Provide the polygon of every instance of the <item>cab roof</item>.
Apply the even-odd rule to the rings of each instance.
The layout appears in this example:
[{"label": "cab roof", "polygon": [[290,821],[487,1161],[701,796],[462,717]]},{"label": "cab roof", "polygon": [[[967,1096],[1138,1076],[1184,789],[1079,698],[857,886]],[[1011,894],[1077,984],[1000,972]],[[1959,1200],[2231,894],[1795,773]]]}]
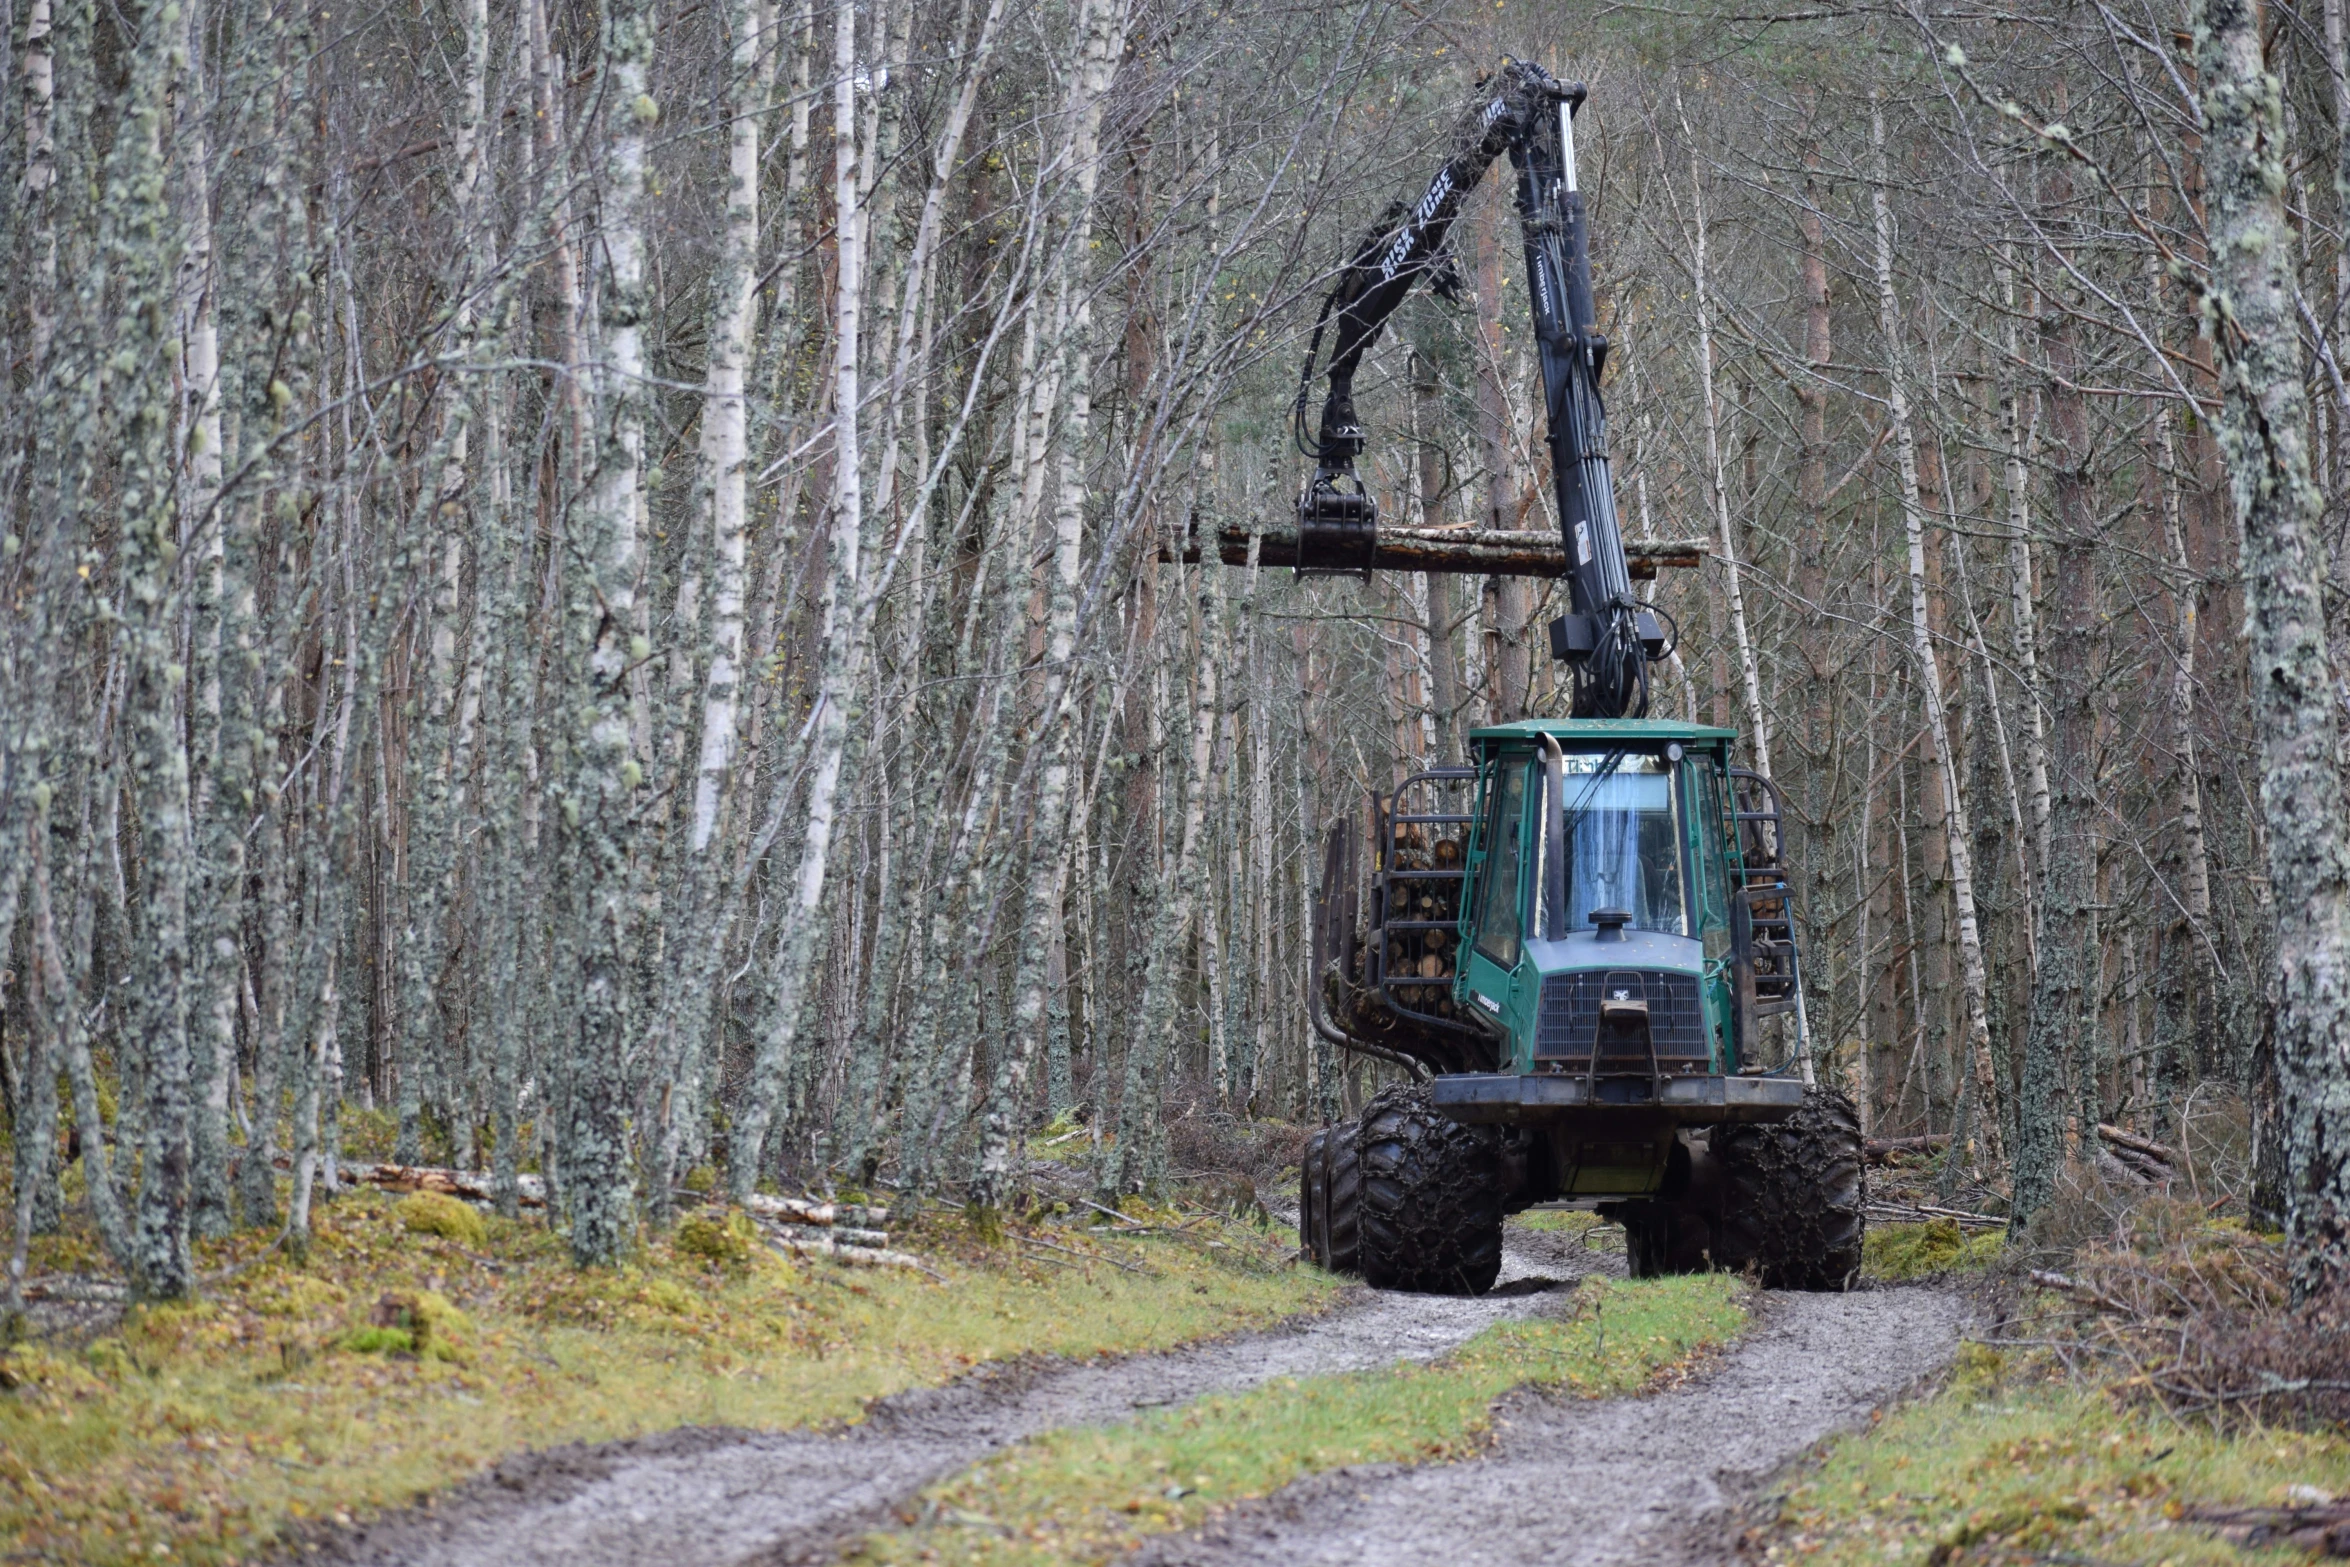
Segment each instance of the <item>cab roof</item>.
[{"label": "cab roof", "polygon": [[1682,743],[1735,742],[1737,730],[1673,720],[1648,718],[1644,719],[1529,719],[1470,730],[1471,741],[1537,740],[1545,732],[1564,744],[1578,741]]}]

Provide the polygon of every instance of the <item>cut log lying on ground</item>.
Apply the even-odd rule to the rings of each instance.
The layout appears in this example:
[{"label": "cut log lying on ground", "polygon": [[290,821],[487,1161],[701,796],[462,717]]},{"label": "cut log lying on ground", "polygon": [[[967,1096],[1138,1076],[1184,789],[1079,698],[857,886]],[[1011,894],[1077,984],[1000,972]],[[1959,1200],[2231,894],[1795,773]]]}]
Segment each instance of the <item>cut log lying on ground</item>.
[{"label": "cut log lying on ground", "polygon": [[2103,1152],[2129,1176],[2152,1185],[2165,1185],[2174,1178],[2178,1156],[2175,1151],[2164,1145],[2142,1138],[2111,1125],[2100,1123],[2097,1129],[2100,1138],[2106,1146]]},{"label": "cut log lying on ground", "polygon": [[2061,1273],[2032,1269],[2026,1275],[2027,1281],[2036,1287],[2067,1295],[2073,1299],[2103,1310],[2127,1316],[2134,1314],[2129,1306],[2083,1282]]},{"label": "cut log lying on ground", "polygon": [[886,1226],[886,1210],[878,1207],[850,1204],[839,1204],[753,1194],[744,1203],[746,1210],[759,1218],[776,1222],[807,1226],[852,1226],[877,1230]]},{"label": "cut log lying on ground", "polygon": [[[441,1167],[408,1166],[391,1163],[368,1165],[347,1165],[340,1168],[340,1178],[345,1185],[370,1185],[397,1192],[432,1192],[486,1204],[494,1200],[493,1178],[486,1173],[462,1171]],[[518,1200],[522,1207],[540,1208],[545,1206],[545,1186],[542,1177],[523,1173],[517,1177]]]},{"label": "cut log lying on ground", "polygon": [[2010,1221],[2005,1217],[1927,1204],[1907,1204],[1877,1201],[1867,1204],[1866,1217],[1872,1222],[1907,1223],[1924,1223],[1939,1219],[1952,1221],[1964,1228],[2004,1229]]},{"label": "cut log lying on ground", "polygon": [[1950,1139],[1948,1133],[1919,1136],[1867,1140],[1863,1146],[1867,1163],[1874,1165],[1890,1164],[1895,1158],[1906,1156],[1939,1153],[1948,1147]]},{"label": "cut log lying on ground", "polygon": [[2200,1505],[2185,1508],[2186,1520],[2212,1527],[2221,1538],[2250,1550],[2284,1545],[2336,1557],[2350,1556],[2350,1504],[2335,1502],[2304,1506],[2231,1508]]},{"label": "cut log lying on ground", "polygon": [[944,1278],[910,1253],[883,1248],[841,1243],[828,1237],[796,1237],[771,1234],[771,1244],[779,1251],[792,1256],[825,1257],[851,1266],[904,1268],[922,1272],[944,1283]]}]

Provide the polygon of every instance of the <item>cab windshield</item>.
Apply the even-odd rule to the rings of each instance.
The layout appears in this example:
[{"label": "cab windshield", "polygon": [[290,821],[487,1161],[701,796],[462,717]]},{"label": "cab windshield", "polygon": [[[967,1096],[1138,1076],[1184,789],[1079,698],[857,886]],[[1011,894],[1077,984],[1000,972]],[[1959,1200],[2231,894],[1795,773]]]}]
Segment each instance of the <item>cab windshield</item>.
[{"label": "cab windshield", "polygon": [[1569,754],[1565,759],[1567,930],[1591,929],[1593,909],[1622,909],[1630,914],[1630,928],[1679,935],[1688,934],[1680,857],[1681,833],[1671,765],[1661,757],[1615,753],[1605,755]]}]

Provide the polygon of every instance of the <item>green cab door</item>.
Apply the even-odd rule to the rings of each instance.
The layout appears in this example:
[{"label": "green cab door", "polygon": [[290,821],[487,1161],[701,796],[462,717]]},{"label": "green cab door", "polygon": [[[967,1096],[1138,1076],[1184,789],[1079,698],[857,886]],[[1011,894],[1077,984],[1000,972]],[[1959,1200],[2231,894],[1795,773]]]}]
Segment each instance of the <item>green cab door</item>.
[{"label": "green cab door", "polygon": [[1509,1031],[1514,1045],[1519,1031],[1508,1026],[1524,1009],[1518,990],[1525,981],[1526,910],[1536,861],[1530,807],[1531,759],[1522,753],[1487,759],[1479,791],[1481,810],[1469,861],[1468,894],[1464,904],[1462,941],[1468,957],[1462,969],[1460,1004],[1475,1009],[1491,1023]]}]

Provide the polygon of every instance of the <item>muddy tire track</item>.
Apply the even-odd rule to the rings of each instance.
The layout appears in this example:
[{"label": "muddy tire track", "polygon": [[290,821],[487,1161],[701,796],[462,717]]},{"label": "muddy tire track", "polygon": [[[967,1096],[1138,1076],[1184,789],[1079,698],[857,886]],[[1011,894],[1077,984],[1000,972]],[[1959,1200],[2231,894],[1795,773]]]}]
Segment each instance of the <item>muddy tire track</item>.
[{"label": "muddy tire track", "polygon": [[1549,1233],[1512,1233],[1500,1288],[1477,1300],[1351,1292],[1323,1317],[1176,1351],[1085,1363],[1033,1359],[986,1369],[946,1386],[880,1400],[860,1424],[836,1430],[779,1432],[692,1428],[620,1443],[559,1448],[508,1459],[483,1477],[364,1525],[312,1538],[299,1560],[338,1567],[734,1567],[822,1562],[890,1517],[890,1509],[927,1484],[1025,1438],[1059,1427],[1116,1423],[1142,1411],[1288,1376],[1319,1376],[1441,1355],[1496,1321],[1566,1310],[1574,1277],[1621,1271],[1621,1260]]}]

